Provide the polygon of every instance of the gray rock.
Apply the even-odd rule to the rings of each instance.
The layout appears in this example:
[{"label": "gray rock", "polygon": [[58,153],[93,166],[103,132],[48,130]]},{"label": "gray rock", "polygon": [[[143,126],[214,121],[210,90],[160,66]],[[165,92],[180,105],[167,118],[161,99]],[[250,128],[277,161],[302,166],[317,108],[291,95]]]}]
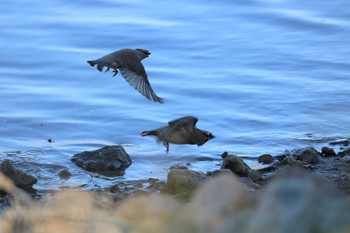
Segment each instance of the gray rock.
[{"label": "gray rock", "polygon": [[242,159],[235,155],[228,155],[224,157],[223,164],[222,163],[221,169],[229,169],[234,173],[240,176],[248,176],[248,175],[250,168]]},{"label": "gray rock", "polygon": [[260,155],[258,158],[258,162],[264,164],[271,164],[274,160],[273,156],[269,154],[262,154],[264,155]]},{"label": "gray rock", "polygon": [[0,172],[4,173],[6,176],[10,178],[17,187],[24,189],[32,189],[32,187],[36,182],[37,184],[37,179],[34,177],[30,175],[25,174],[25,173],[14,168],[10,160],[6,159],[0,164]]},{"label": "gray rock", "polygon": [[166,191],[171,194],[180,195],[180,196],[185,198],[189,197],[196,188],[205,181],[207,180],[207,176],[203,173],[191,170],[181,169],[173,169],[168,173],[166,187]]},{"label": "gray rock", "polygon": [[296,149],[291,151],[291,156],[292,156],[296,159],[309,164],[314,164],[318,163],[319,159],[319,158],[321,155],[315,148],[311,147],[305,147],[307,148]]},{"label": "gray rock", "polygon": [[123,175],[126,168],[132,164],[132,161],[130,157],[126,152],[122,146],[118,145],[116,146],[106,146],[100,149],[93,151],[88,151],[82,152],[74,155],[71,159],[76,165],[88,171],[96,172],[97,173],[108,176],[114,176]]}]

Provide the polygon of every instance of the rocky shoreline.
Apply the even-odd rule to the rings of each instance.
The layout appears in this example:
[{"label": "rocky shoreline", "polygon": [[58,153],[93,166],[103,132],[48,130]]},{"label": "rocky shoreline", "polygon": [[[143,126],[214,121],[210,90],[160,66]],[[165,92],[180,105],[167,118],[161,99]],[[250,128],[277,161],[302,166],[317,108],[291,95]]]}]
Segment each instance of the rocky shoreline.
[{"label": "rocky shoreline", "polygon": [[[186,165],[170,167],[166,181],[151,178],[144,180],[118,182],[114,185],[91,192],[76,191],[60,191],[43,197],[37,196],[33,185],[37,182],[36,178],[14,168],[10,160],[3,160],[0,165],[0,208],[0,225],[4,227],[2,232],[38,232],[86,232],[86,226],[104,226],[111,232],[212,232],[224,233],[231,232],[234,228],[238,232],[350,232],[350,200],[348,195],[350,191],[350,148],[342,140],[340,150],[337,154],[332,148],[324,147],[319,151],[312,147],[300,148],[275,156],[265,154],[252,159],[261,165],[254,169],[245,163],[245,159],[227,152],[221,153],[222,160],[220,169],[206,173],[190,170]],[[121,146],[107,146],[95,151],[78,153],[72,157],[72,162],[88,171],[98,172],[109,176],[122,174],[133,161]],[[68,179],[71,174],[67,171],[61,171],[59,175]],[[96,231],[90,229],[89,232],[100,232],[100,228],[96,227]],[[66,223],[67,219],[72,223],[69,227]],[[296,221],[302,222],[302,224],[290,224]],[[319,219],[326,222],[320,226]],[[46,229],[41,231],[36,229]]]},{"label": "rocky shoreline", "polygon": [[[108,193],[116,200],[122,200],[133,195],[143,193],[164,193],[177,196],[185,199],[190,197],[194,190],[202,184],[216,176],[222,174],[234,174],[248,189],[256,191],[265,188],[271,178],[279,171],[292,166],[297,166],[305,169],[308,173],[325,178],[335,185],[341,190],[346,193],[350,193],[350,150],[348,141],[343,140],[331,143],[331,145],[342,145],[341,149],[337,154],[332,148],[324,147],[319,151],[312,147],[301,148],[290,151],[286,151],[282,154],[275,156],[269,154],[265,154],[255,158],[246,158],[224,152],[221,156],[222,160],[220,169],[204,173],[188,169],[187,165],[171,167],[165,182],[158,179],[152,178],[142,180],[117,182],[115,185],[94,191],[100,193]],[[132,161],[130,157],[125,151],[122,146],[106,146],[102,148],[94,151],[85,151],[72,156],[72,162],[86,170],[95,172],[109,176],[122,175],[127,167],[131,165]],[[36,191],[32,186],[37,182],[36,178],[16,169],[12,166],[11,161],[6,159],[0,163],[0,171],[10,178],[18,188],[23,189],[35,198],[40,199],[41,197],[36,195]],[[10,207],[10,196],[5,193],[1,193],[0,198],[0,210]],[[255,160],[255,162],[261,164],[258,169],[252,169],[243,161],[246,159]],[[69,180],[71,174],[66,169],[59,172],[59,176]]]}]

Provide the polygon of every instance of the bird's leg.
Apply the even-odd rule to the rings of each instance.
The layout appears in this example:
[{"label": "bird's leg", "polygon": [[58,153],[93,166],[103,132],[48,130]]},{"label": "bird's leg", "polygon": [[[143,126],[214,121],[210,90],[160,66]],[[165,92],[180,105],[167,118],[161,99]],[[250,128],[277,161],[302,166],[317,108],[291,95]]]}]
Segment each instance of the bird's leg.
[{"label": "bird's leg", "polygon": [[106,68],[105,72],[108,72],[110,69],[109,65],[108,67],[107,65],[107,70]]},{"label": "bird's leg", "polygon": [[169,150],[169,143],[167,142],[163,142],[163,144],[166,148],[166,156],[168,154]]},{"label": "bird's leg", "polygon": [[113,70],[114,74],[112,77],[116,76],[118,74],[118,70],[116,69]]}]

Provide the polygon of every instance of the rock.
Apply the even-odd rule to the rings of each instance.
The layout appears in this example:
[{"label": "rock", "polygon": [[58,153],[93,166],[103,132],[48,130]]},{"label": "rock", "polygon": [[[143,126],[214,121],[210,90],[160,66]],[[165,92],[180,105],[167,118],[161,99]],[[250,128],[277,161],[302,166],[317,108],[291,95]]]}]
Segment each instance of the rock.
[{"label": "rock", "polygon": [[168,173],[166,187],[166,191],[171,194],[180,195],[180,196],[185,198],[189,197],[196,188],[205,181],[207,180],[207,176],[203,173],[191,170],[181,169],[173,169]]},{"label": "rock", "polygon": [[264,154],[258,157],[258,162],[264,164],[271,164],[274,160],[273,156],[269,154]]},{"label": "rock", "polygon": [[315,148],[311,147],[305,147],[307,148],[296,149],[291,151],[291,156],[292,156],[296,159],[309,164],[314,164],[318,163],[320,154]]},{"label": "rock", "polygon": [[343,151],[338,152],[338,156],[342,157],[350,155],[350,148],[346,148],[346,149],[341,150]]},{"label": "rock", "polygon": [[334,146],[335,145],[339,145],[348,146],[350,143],[350,139],[339,139],[329,142],[329,144]]},{"label": "rock", "polygon": [[[325,179],[309,175],[304,169],[298,169],[292,168],[280,174],[276,175],[267,188],[257,197],[255,206],[243,209],[234,209],[225,213],[229,213],[216,229],[215,233],[228,233],[235,229],[235,232],[283,233],[307,233],[311,232],[326,233],[330,232],[334,233],[349,232],[350,228],[350,199],[338,190]],[[204,218],[201,216],[196,216],[196,218]]]},{"label": "rock", "polygon": [[226,150],[225,152],[221,154],[221,156],[224,160],[229,154]]},{"label": "rock", "polygon": [[[228,213],[244,211],[254,205],[255,201],[254,196],[247,188],[246,186],[242,184],[238,178],[231,173],[231,174],[220,175],[202,185],[194,194],[192,200],[180,215],[180,222],[182,219],[182,223],[169,228],[174,230],[169,232],[214,232],[221,224],[225,224],[230,219],[227,219]],[[228,232],[239,232],[232,229]],[[190,225],[185,223],[190,221]],[[191,227],[187,227],[192,224],[194,225]]]},{"label": "rock", "polygon": [[338,156],[337,155],[333,149],[331,148],[326,147],[322,147],[321,152],[322,157],[334,156]]},{"label": "rock", "polygon": [[60,170],[58,174],[61,179],[69,179],[72,174],[66,169],[61,169],[63,170]]},{"label": "rock", "polygon": [[209,171],[205,174],[208,175],[206,176],[213,177],[226,174],[231,175],[232,175],[232,171],[228,169],[218,169],[220,170]]},{"label": "rock", "polygon": [[234,173],[240,176],[248,176],[248,175],[250,168],[242,159],[235,155],[228,155],[224,157],[223,164],[222,163],[221,169],[229,169]]},{"label": "rock", "polygon": [[126,168],[132,164],[132,161],[130,157],[126,152],[122,146],[118,145],[119,146],[104,146],[103,148],[93,151],[88,151],[82,152],[74,155],[71,159],[77,166],[81,167],[85,170],[95,172],[107,176],[116,176],[123,175]]},{"label": "rock", "polygon": [[175,169],[188,169],[188,167],[184,165],[178,164],[174,164],[176,165],[172,165],[170,168],[170,170]]},{"label": "rock", "polygon": [[37,184],[37,179],[34,177],[30,175],[25,174],[25,173],[14,168],[10,160],[6,159],[0,164],[0,172],[4,173],[6,176],[10,178],[17,187],[27,190],[29,190],[33,189],[32,187],[36,182]]},{"label": "rock", "polygon": [[253,181],[256,183],[260,184],[264,184],[265,183],[263,177],[260,173],[259,171],[252,169],[250,171],[249,169],[248,177]]}]

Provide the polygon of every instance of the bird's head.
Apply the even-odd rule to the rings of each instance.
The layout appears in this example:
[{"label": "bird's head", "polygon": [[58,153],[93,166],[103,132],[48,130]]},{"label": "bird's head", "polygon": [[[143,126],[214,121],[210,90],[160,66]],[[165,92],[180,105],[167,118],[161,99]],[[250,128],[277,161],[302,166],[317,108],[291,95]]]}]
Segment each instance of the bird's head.
[{"label": "bird's head", "polygon": [[141,60],[147,57],[151,54],[148,50],[144,49],[136,48],[138,49],[135,49],[138,54],[138,56],[139,56]]},{"label": "bird's head", "polygon": [[198,146],[202,145],[208,141],[209,140],[215,138],[215,137],[211,132],[203,130],[200,130],[203,136],[202,138],[202,142],[199,144],[198,145]]}]

